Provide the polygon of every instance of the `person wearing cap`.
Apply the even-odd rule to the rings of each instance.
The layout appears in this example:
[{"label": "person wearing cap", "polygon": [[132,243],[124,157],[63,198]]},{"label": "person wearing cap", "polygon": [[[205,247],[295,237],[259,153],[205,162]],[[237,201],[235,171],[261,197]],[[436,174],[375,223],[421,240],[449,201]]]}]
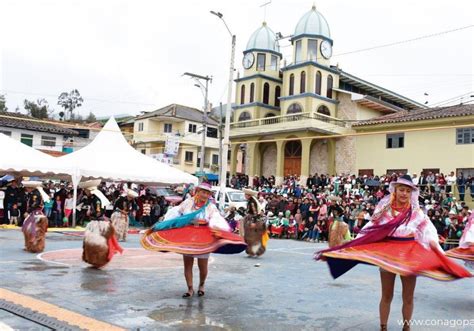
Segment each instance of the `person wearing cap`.
[{"label": "person wearing cap", "polygon": [[205,283],[208,273],[208,261],[210,253],[235,254],[242,252],[247,246],[240,236],[232,233],[230,227],[217,208],[210,200],[212,193],[212,186],[208,183],[204,182],[195,187],[195,197],[187,199],[178,206],[168,209],[163,221],[157,223],[147,230],[141,240],[141,245],[148,250],[163,252],[164,251],[183,254],[184,273],[187,286],[187,291],[181,296],[188,299],[194,295],[193,276],[193,266],[195,257],[199,268],[199,281],[198,296],[205,296]]},{"label": "person wearing cap", "polygon": [[114,255],[118,252],[122,253],[123,250],[118,243],[115,234],[115,229],[109,220],[104,217],[105,207],[111,203],[98,188],[100,184],[101,180],[90,180],[85,182],[79,183],[79,187],[83,189],[88,197],[89,205],[87,211],[87,215],[90,220],[85,229],[83,244],[83,252],[82,257],[83,261],[91,265],[96,268],[102,268],[111,261]]},{"label": "person wearing cap", "polygon": [[25,220],[22,226],[22,231],[24,235],[25,243],[25,250],[29,252],[36,253],[42,252],[45,247],[45,239],[48,226],[48,220],[42,211],[44,200],[49,200],[49,196],[44,191],[42,187],[42,182],[38,181],[23,181],[22,184],[25,189],[26,197],[26,211]]},{"label": "person wearing cap", "polygon": [[361,262],[374,265],[380,267],[381,287],[382,294],[379,309],[381,330],[387,330],[387,325],[394,288],[396,274],[400,275],[402,283],[403,301],[402,311],[403,319],[403,330],[409,330],[413,312],[413,300],[416,283],[416,276],[424,276],[439,280],[447,281],[472,276],[465,268],[447,258],[439,245],[437,232],[435,227],[419,207],[418,200],[418,190],[408,175],[404,175],[389,184],[390,193],[379,202],[370,222],[361,230],[356,239],[335,247],[316,252],[315,260],[326,260],[333,278],[337,278],[342,275]]}]

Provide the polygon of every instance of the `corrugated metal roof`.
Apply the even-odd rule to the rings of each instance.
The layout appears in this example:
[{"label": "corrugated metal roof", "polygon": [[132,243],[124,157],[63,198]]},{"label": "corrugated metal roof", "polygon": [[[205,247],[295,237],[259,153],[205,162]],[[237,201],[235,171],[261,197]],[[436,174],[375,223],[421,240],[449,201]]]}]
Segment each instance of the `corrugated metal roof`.
[{"label": "corrugated metal roof", "polygon": [[46,132],[65,135],[70,135],[75,136],[79,134],[76,131],[66,128],[59,124],[55,124],[54,121],[49,120],[45,121],[34,118],[23,114],[8,112],[2,112],[0,115],[0,126],[35,131]]}]

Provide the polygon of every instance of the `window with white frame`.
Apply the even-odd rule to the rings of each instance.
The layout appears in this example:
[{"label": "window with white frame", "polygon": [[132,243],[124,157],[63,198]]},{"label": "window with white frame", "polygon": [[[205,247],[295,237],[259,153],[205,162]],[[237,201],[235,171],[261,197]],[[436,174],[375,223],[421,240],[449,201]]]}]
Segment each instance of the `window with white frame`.
[{"label": "window with white frame", "polygon": [[138,131],[140,132],[144,130],[144,124],[145,123],[141,122],[139,123],[138,124]]},{"label": "window with white frame", "polygon": [[266,55],[263,53],[258,53],[257,56],[257,71],[265,71],[265,61]]},{"label": "window with white frame", "polygon": [[270,69],[274,71],[276,71],[278,68],[278,57],[274,55],[271,55],[271,62]]},{"label": "window with white frame", "polygon": [[51,147],[55,147],[56,145],[56,137],[52,136],[41,136],[41,145]]},{"label": "window with white frame", "polygon": [[197,131],[197,125],[195,124],[189,124],[188,127],[188,132],[191,133],[196,133]]},{"label": "window with white frame", "polygon": [[5,135],[11,137],[12,133],[11,131],[0,130],[0,134],[1,133]]},{"label": "window with white frame", "polygon": [[21,137],[21,141],[22,143],[31,147],[33,146],[33,135],[27,134],[23,134],[22,132]]},{"label": "window with white frame", "polygon": [[403,148],[404,146],[404,133],[396,133],[394,134],[387,134],[386,139],[386,147],[387,149],[398,148]]},{"label": "window with white frame", "polygon": [[457,144],[473,144],[474,142],[474,128],[459,128],[457,129],[456,130],[456,135],[457,139],[456,140]]},{"label": "window with white frame", "polygon": [[170,123],[165,123],[164,126],[164,132],[167,133],[171,133],[172,131],[172,124]]},{"label": "window with white frame", "polygon": [[308,39],[308,53],[307,51],[308,56],[308,60],[313,61],[317,61],[317,40],[315,39]]},{"label": "window with white frame", "polygon": [[302,42],[303,41],[300,40],[296,41],[295,50],[295,62],[296,64],[302,61]]},{"label": "window with white frame", "polygon": [[191,151],[186,151],[185,154],[185,162],[193,162],[193,154],[195,154]]}]

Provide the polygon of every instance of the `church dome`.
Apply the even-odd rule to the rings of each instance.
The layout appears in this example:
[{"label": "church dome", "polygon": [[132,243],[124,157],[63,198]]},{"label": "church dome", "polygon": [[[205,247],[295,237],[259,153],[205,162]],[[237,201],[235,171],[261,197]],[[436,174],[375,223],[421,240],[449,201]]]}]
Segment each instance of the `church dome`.
[{"label": "church dome", "polygon": [[331,39],[329,26],[326,20],[322,14],[316,10],[314,5],[311,10],[304,15],[302,17],[297,24],[292,39],[296,39],[300,36],[304,35],[308,36],[321,36],[326,38]]},{"label": "church dome", "polygon": [[246,51],[257,49],[258,50],[271,51],[275,52],[280,53],[280,49],[275,33],[267,26],[266,22],[263,22],[262,26],[253,33],[250,38],[248,42],[246,47]]}]

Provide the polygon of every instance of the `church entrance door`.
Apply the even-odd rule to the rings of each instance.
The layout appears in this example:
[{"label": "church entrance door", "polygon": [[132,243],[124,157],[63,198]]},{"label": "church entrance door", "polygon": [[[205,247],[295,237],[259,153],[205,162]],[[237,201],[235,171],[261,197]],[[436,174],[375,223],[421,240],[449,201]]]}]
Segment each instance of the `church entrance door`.
[{"label": "church entrance door", "polygon": [[286,143],[285,148],[284,174],[284,176],[295,175],[299,176],[301,173],[301,157],[302,149],[300,141],[290,141]]}]

